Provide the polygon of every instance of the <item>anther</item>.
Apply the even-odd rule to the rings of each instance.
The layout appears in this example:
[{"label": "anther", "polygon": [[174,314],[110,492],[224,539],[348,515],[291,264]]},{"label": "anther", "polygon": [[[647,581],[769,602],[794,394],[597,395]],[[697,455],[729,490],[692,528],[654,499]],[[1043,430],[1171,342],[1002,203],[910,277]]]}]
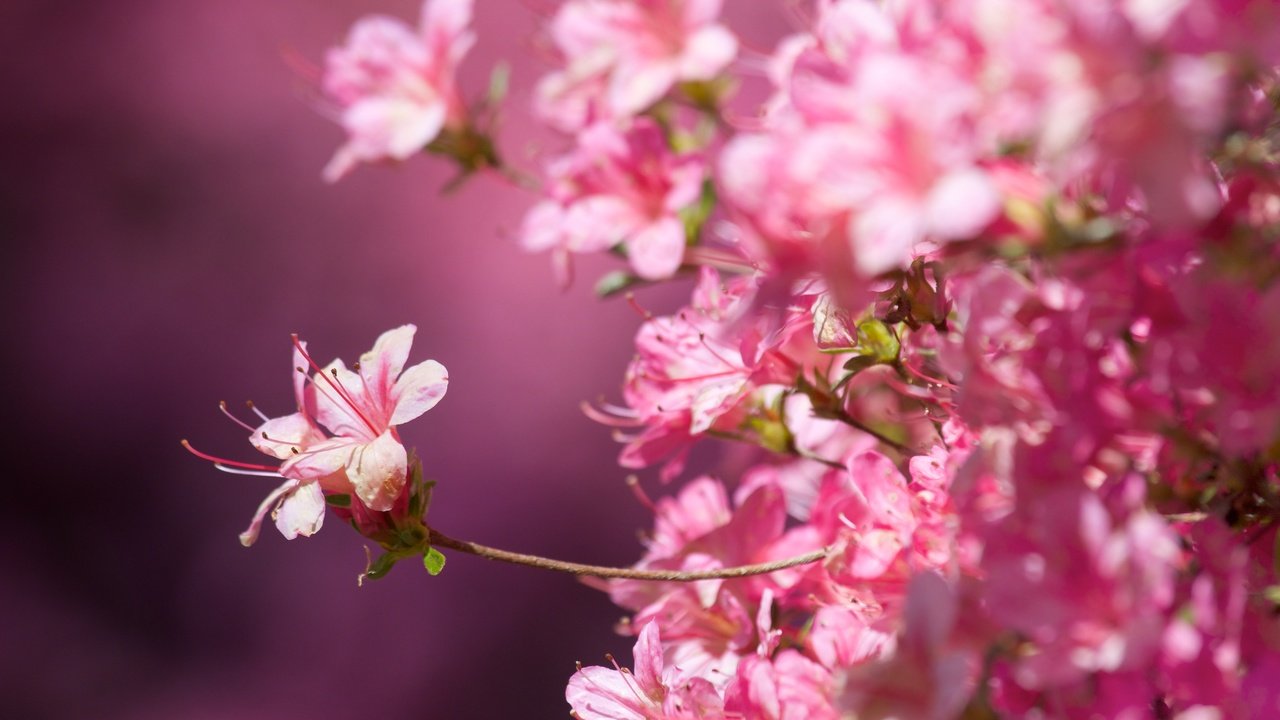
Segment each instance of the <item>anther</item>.
[{"label": "anther", "polygon": [[292,453],[292,454],[297,455],[301,454],[300,453],[299,449],[296,447],[291,447],[290,449]]}]

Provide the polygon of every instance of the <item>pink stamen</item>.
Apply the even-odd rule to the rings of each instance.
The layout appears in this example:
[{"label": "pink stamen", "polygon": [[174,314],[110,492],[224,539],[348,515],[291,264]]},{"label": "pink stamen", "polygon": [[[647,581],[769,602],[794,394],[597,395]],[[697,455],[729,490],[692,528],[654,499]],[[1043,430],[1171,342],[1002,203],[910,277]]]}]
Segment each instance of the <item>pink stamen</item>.
[{"label": "pink stamen", "polygon": [[226,401],[219,401],[219,410],[228,418],[235,423],[250,432],[254,432],[255,428],[249,425],[233,415],[229,412]]},{"label": "pink stamen", "polygon": [[233,468],[239,468],[249,470],[267,471],[275,474],[276,468],[267,465],[235,461],[217,457],[197,450],[184,438],[181,442],[183,447],[196,456],[207,461]]},{"label": "pink stamen", "polygon": [[255,404],[250,400],[246,400],[246,406],[265,422],[269,421],[271,419],[257,408]]},{"label": "pink stamen", "polygon": [[633,474],[626,477],[625,482],[631,490],[633,494],[642,505],[650,511],[656,514],[656,507],[651,499],[640,485],[638,477]]},{"label": "pink stamen", "polygon": [[728,252],[707,247],[693,247],[685,249],[685,263],[696,265],[704,265],[729,272],[750,274],[759,270],[759,264]]},{"label": "pink stamen", "polygon": [[318,375],[324,377],[326,381],[350,407],[353,412],[368,426],[375,436],[380,434],[376,427],[360,410],[352,397],[336,378],[336,368],[334,368],[334,377],[330,378],[330,374],[324,372],[300,343],[298,336],[296,333],[290,335],[293,343],[300,353],[315,370]]},{"label": "pink stamen", "polygon": [[640,306],[633,292],[628,292],[625,297],[628,305],[646,321],[651,320],[653,317],[652,313]]},{"label": "pink stamen", "polygon": [[738,366],[729,361],[720,355],[715,348],[712,347],[706,338],[705,333],[699,331],[699,341],[710,354],[726,366],[732,368],[737,368]]},{"label": "pink stamen", "polygon": [[624,408],[620,408],[602,403],[599,408],[585,401],[580,404],[581,411],[590,419],[601,424],[613,427],[637,427],[644,424],[634,412]]}]

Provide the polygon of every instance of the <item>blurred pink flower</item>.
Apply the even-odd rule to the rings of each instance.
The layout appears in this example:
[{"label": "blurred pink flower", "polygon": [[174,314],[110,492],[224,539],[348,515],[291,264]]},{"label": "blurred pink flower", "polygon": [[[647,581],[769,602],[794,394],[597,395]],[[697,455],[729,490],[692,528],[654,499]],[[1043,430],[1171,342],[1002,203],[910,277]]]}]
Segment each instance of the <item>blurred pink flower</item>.
[{"label": "blurred pink flower", "polygon": [[631,118],[657,101],[678,82],[710,80],[720,73],[737,54],[737,40],[725,27],[715,22],[722,0],[572,0],[560,7],[551,25],[551,36],[567,67],[544,78],[537,87],[536,104],[540,116],[557,128],[571,133],[594,121]]},{"label": "blurred pink flower", "polygon": [[571,678],[566,689],[566,699],[572,707],[574,716],[583,720],[697,720],[723,717],[722,700],[706,678],[684,676],[673,666],[664,667],[663,653],[658,622],[650,622],[643,627],[633,649],[634,672],[617,666],[613,669],[596,666],[581,668]]},{"label": "blurred pink flower", "polygon": [[567,253],[599,252],[622,244],[632,267],[644,279],[660,279],[672,276],[683,262],[687,233],[678,212],[697,201],[706,171],[700,155],[672,153],[659,125],[647,119],[640,119],[625,132],[605,124],[596,124],[580,132],[576,149],[549,165],[551,198],[535,206],[525,218],[521,243],[531,251],[551,250],[560,257],[557,264],[567,263]]},{"label": "blurred pink flower", "polygon": [[359,163],[383,160],[404,160],[423,149],[447,127],[464,123],[465,110],[455,88],[456,68],[475,40],[469,29],[473,0],[429,0],[423,4],[421,25],[416,31],[398,19],[379,15],[364,17],[353,26],[345,45],[328,51],[322,87],[328,99],[337,105],[348,139],[324,169],[324,178],[333,183]]}]

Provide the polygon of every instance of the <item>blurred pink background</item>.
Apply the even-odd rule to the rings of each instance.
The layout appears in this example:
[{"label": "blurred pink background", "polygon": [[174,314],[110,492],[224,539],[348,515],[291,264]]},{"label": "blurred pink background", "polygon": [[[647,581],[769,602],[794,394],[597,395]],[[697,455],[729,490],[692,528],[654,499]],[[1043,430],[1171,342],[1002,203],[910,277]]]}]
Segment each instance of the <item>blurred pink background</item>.
[{"label": "blurred pink background", "polygon": [[[409,321],[419,326],[412,362],[433,357],[449,367],[452,387],[440,406],[402,430],[440,484],[430,520],[446,533],[504,547],[589,562],[629,565],[641,552],[635,536],[650,520],[625,487],[609,432],[581,415],[579,401],[616,396],[639,317],[622,301],[595,301],[589,287],[611,262],[584,261],[577,284],[566,294],[555,287],[547,257],[524,255],[510,239],[532,197],[483,177],[448,199],[436,194],[453,170],[425,156],[399,168],[361,168],[337,186],[325,186],[319,172],[341,138],[340,129],[311,110],[304,84],[281,59],[285,47],[317,62],[362,13],[383,12],[416,22],[418,3],[209,0],[116,0],[110,3],[9,0],[0,27],[5,172],[0,192],[7,393],[18,401],[8,414],[9,491],[0,516],[0,714],[14,718],[567,718],[563,689],[576,660],[601,665],[606,651],[629,663],[631,640],[611,632],[620,613],[604,595],[571,579],[453,554],[441,578],[409,563],[357,590],[364,541],[332,517],[319,536],[288,543],[269,527],[251,550],[236,540],[273,481],[222,474],[180,449],[181,437],[222,456],[254,459],[243,432],[218,414],[217,402],[253,400],[270,415],[292,410],[288,333],[300,332],[321,361],[356,358],[384,330]],[[533,170],[529,141],[554,142],[531,129],[528,88],[548,66],[535,32],[540,14],[523,3],[488,1],[476,8],[479,43],[463,66],[463,85],[478,94],[499,57],[515,67],[502,144],[511,161]],[[781,9],[742,2],[727,9],[747,46],[766,51],[790,25]],[[686,287],[646,291],[641,301],[656,312],[676,307]]]}]

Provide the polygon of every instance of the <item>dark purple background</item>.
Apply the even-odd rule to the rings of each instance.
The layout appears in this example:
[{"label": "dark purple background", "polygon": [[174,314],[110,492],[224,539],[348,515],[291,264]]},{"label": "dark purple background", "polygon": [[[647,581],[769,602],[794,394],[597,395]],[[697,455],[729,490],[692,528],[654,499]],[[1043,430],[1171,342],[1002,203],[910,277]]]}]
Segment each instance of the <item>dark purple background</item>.
[{"label": "dark purple background", "polygon": [[[251,550],[235,540],[273,481],[222,474],[180,449],[181,437],[217,454],[254,460],[243,432],[219,415],[216,402],[254,400],[271,415],[291,410],[288,333],[300,331],[320,360],[358,357],[381,331],[408,321],[420,327],[411,362],[433,357],[449,367],[452,387],[439,407],[401,430],[440,484],[431,518],[445,532],[499,546],[591,562],[629,564],[640,554],[635,534],[650,522],[624,486],[609,432],[580,415],[579,400],[616,395],[638,318],[622,301],[595,302],[589,285],[610,263],[592,259],[568,294],[556,289],[545,257],[522,254],[510,240],[530,197],[484,178],[446,199],[436,193],[452,172],[443,162],[422,157],[401,168],[361,168],[337,186],[322,184],[319,173],[342,133],[311,109],[304,83],[284,65],[283,47],[317,61],[362,13],[378,11],[416,20],[417,3],[229,0],[8,1],[0,25],[0,139],[5,166],[0,191],[5,352],[7,495],[0,520],[0,716],[17,718],[408,718],[567,717],[562,691],[576,660],[599,664],[608,650],[627,661],[631,641],[611,633],[619,612],[604,595],[567,578],[451,554],[445,574],[435,579],[411,564],[357,590],[364,541],[334,519],[317,537],[285,543],[270,526]],[[479,2],[479,45],[464,65],[463,82],[477,93],[498,56],[515,61],[505,154],[529,168],[528,88],[546,67],[532,35],[539,17],[521,2]],[[788,26],[780,10],[742,3],[731,8],[739,30],[763,50]],[[675,287],[642,297],[653,310],[671,309],[685,290]]]}]

